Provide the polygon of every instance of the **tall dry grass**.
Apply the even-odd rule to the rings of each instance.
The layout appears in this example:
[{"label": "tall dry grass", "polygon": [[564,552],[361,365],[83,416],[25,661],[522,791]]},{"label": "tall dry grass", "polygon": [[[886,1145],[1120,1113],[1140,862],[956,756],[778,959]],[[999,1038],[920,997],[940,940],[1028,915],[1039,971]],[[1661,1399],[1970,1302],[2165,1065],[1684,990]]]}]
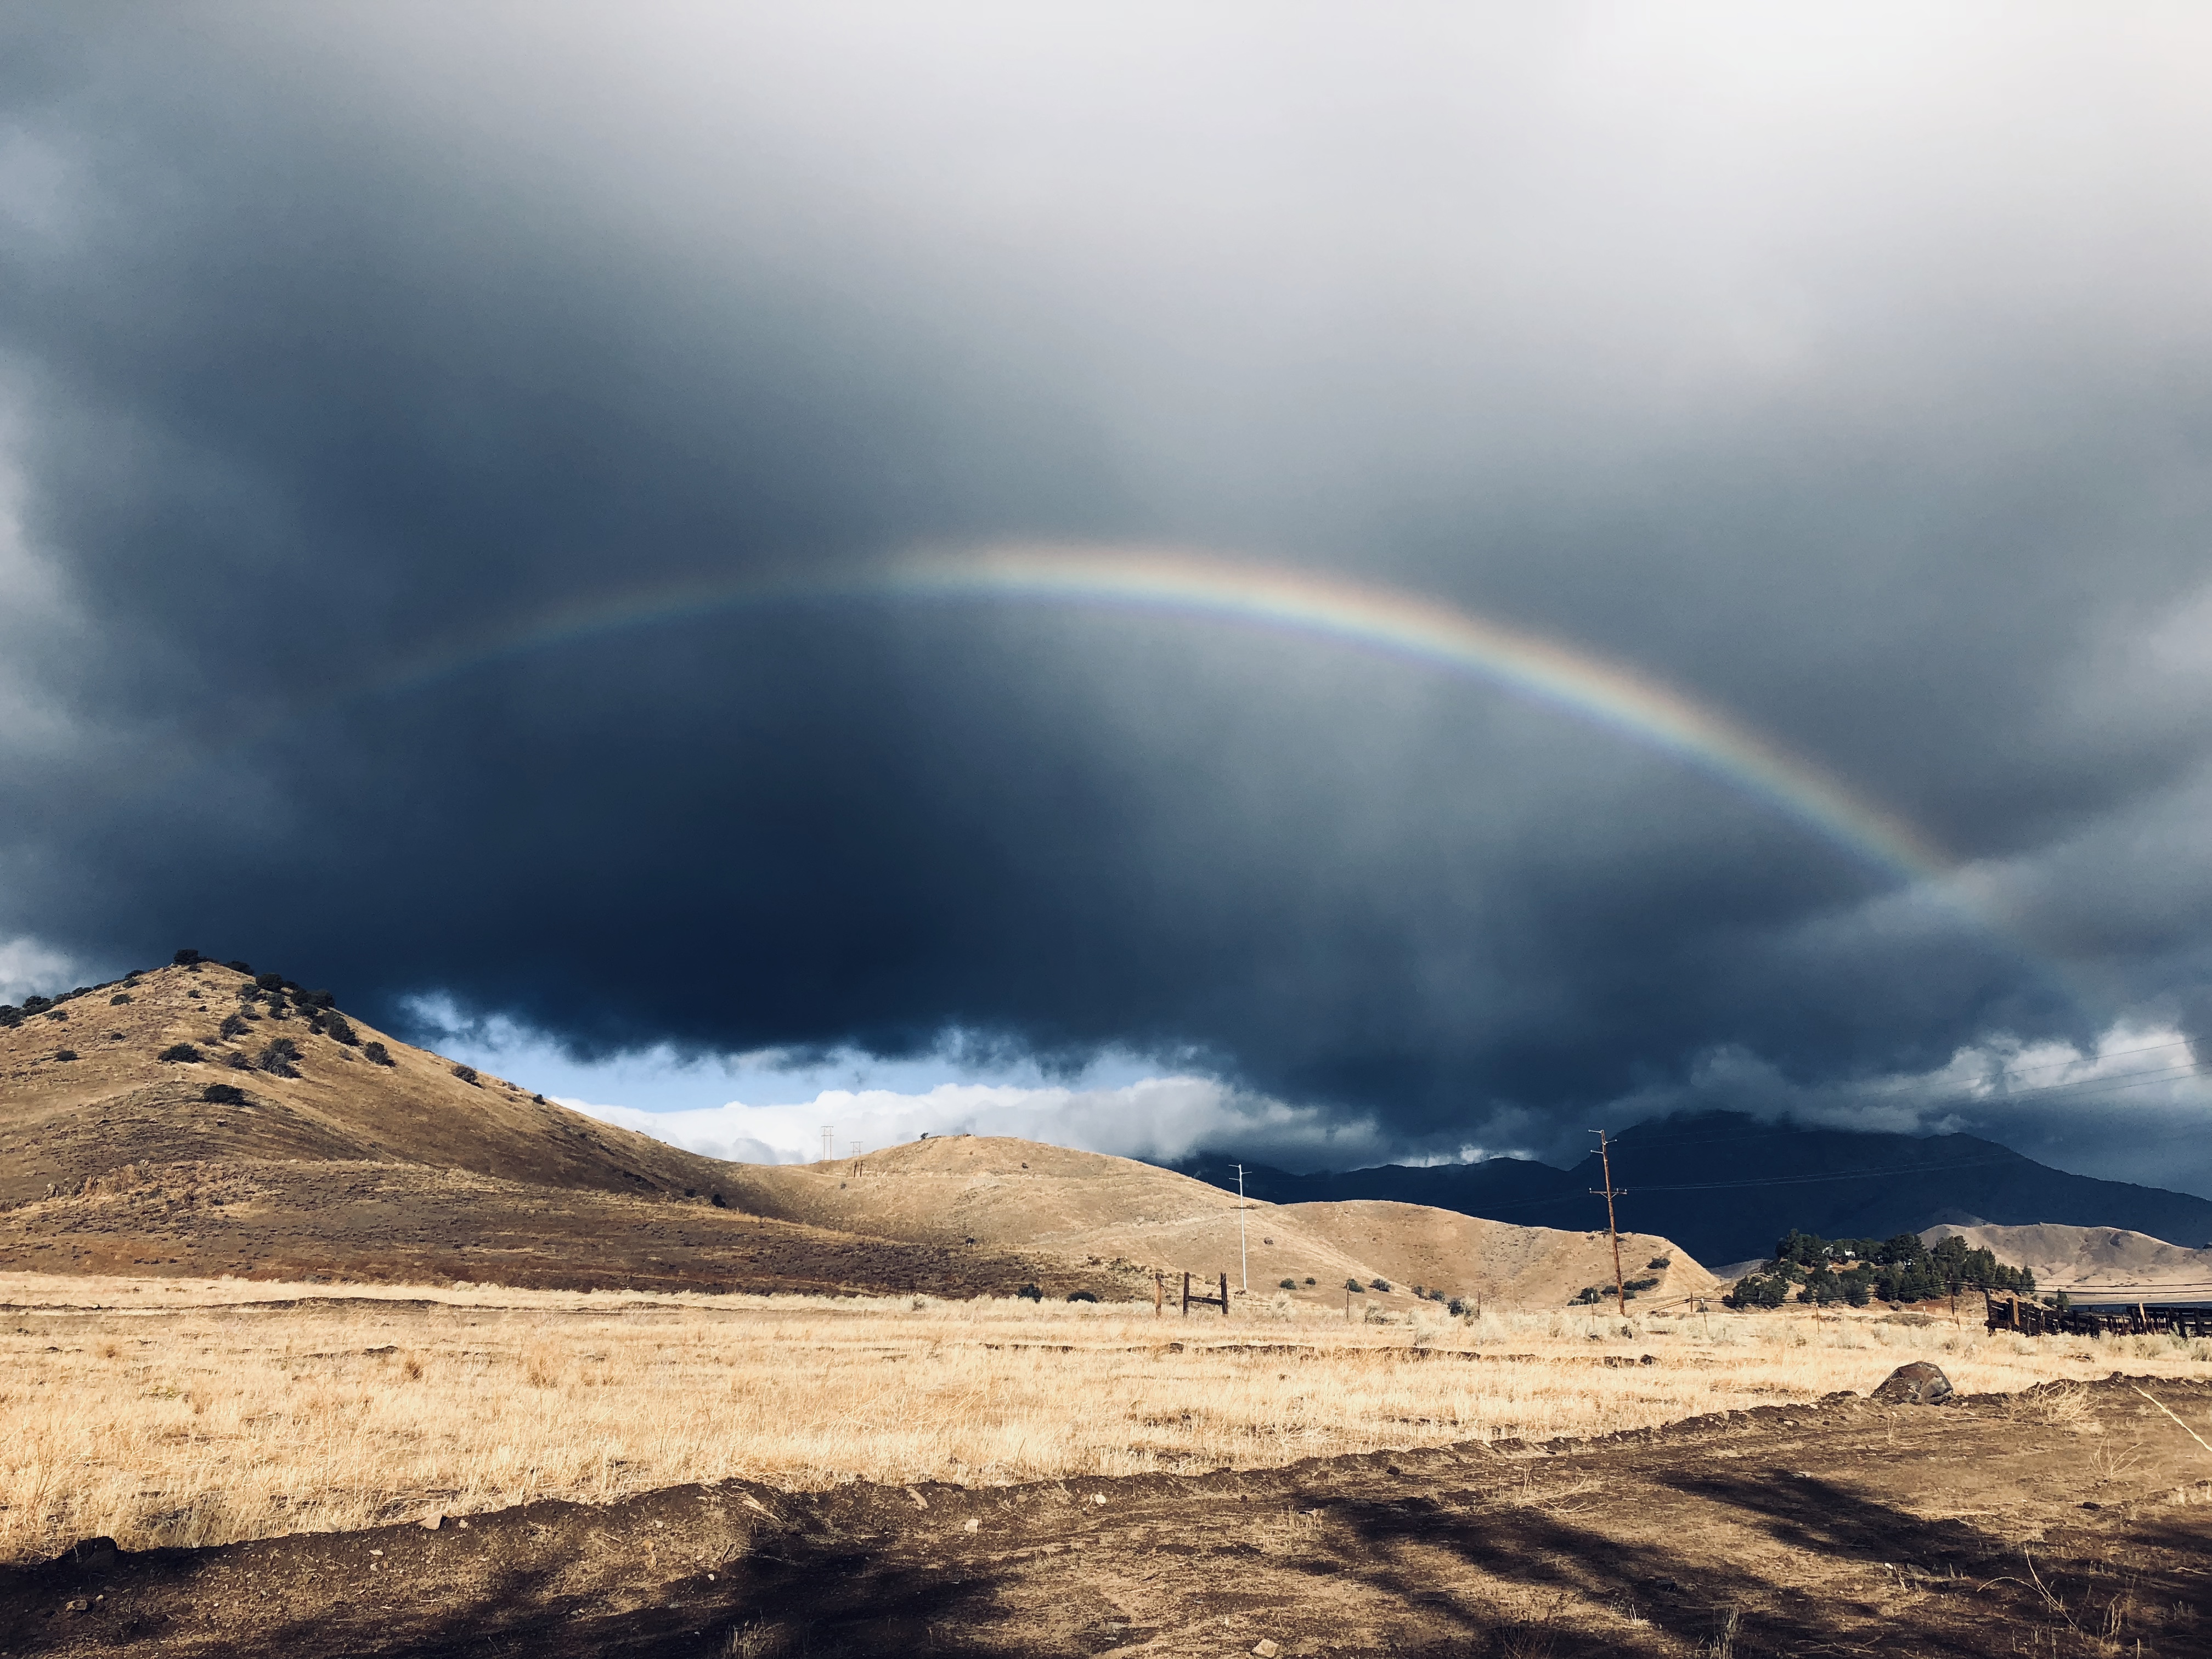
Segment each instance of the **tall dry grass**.
[{"label": "tall dry grass", "polygon": [[597,1502],[665,1485],[734,1476],[808,1489],[856,1480],[981,1483],[1280,1464],[1300,1457],[1466,1441],[1603,1433],[1735,1407],[1869,1389],[1906,1358],[1935,1358],[1970,1393],[2129,1371],[2204,1376],[2212,1346],[2152,1339],[2033,1340],[1948,1324],[1722,1313],[1630,1319],[1584,1310],[1363,1324],[1257,1297],[1227,1320],[1087,1304],[413,1290],[21,1278],[2,1281],[0,1556],[22,1560],[100,1533],[137,1547],[360,1526],[436,1511],[459,1515],[550,1496]]}]

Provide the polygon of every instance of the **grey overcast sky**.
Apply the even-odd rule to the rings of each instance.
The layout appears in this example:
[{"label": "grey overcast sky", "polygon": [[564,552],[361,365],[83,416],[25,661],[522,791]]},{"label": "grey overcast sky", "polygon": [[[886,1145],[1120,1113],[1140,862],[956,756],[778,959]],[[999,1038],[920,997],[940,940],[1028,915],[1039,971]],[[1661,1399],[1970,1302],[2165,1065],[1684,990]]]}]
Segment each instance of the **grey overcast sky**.
[{"label": "grey overcast sky", "polygon": [[[2070,1167],[2212,1192],[2194,1039],[2212,1035],[2212,19],[2199,6],[248,5],[12,5],[0,27],[0,995],[204,949],[334,988],[361,1012],[618,1108],[789,1103],[811,1125],[813,1089],[873,1086],[872,1134],[969,1121],[1154,1153],[1216,1140],[1295,1164],[1570,1147],[1588,1124],[1715,1104],[1898,1127],[1971,1127]],[[1016,542],[1180,554],[1382,588],[1480,617],[1675,691],[1916,830],[1942,866],[1901,873],[1711,768],[1547,699],[1346,640],[1174,606],[868,587],[887,562]],[[657,608],[641,596],[748,587],[797,599]],[[724,1115],[721,1145],[789,1150]]]}]

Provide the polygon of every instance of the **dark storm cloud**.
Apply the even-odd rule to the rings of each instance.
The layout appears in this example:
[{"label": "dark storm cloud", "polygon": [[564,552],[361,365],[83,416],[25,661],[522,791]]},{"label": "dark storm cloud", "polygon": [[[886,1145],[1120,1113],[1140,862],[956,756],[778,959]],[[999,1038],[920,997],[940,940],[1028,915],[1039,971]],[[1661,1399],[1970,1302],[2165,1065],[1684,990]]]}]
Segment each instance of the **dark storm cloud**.
[{"label": "dark storm cloud", "polygon": [[[17,518],[4,641],[6,935],[122,964],[187,943],[268,961],[383,1010],[431,989],[580,1046],[927,1048],[954,1027],[1073,1061],[1102,1044],[1188,1054],[1253,1088],[1380,1121],[1405,1145],[1543,1144],[1605,1100],[1849,1106],[1857,1080],[1940,1066],[1961,1044],[2094,1036],[2118,1018],[2202,1023],[2212,861],[2192,829],[2205,781],[2207,425],[2203,111],[2166,76],[2199,26],[2183,14],[2106,38],[2091,19],[1722,12],[1662,34],[1631,10],[1367,18],[1174,13],[647,12],[213,8],[111,19],[70,8],[15,13],[5,39],[0,304]],[[1559,714],[1387,661],[1196,621],[987,605],[791,605],[601,635],[380,692],[388,666],[653,583],[850,568],[911,547],[1028,536],[1204,545],[1419,588],[1621,658],[1725,706],[1920,823],[1973,866],[1967,908],[1915,895],[1753,800]]]}]

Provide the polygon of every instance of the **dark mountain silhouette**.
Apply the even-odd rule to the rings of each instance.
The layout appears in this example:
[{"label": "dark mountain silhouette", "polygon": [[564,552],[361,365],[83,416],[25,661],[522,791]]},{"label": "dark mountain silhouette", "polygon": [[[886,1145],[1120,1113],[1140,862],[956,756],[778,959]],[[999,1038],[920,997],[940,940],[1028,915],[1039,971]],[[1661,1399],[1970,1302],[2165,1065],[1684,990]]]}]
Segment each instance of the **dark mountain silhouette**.
[{"label": "dark mountain silhouette", "polygon": [[[1736,1113],[1708,1113],[1634,1127],[1612,1143],[1620,1226],[1668,1237],[1707,1266],[1765,1256],[1790,1227],[1830,1237],[1887,1237],[1943,1223],[2010,1224],[2049,1223],[2129,1229],[2191,1249],[2212,1240],[2212,1200],[2135,1184],[2094,1179],[2050,1168],[1989,1139],[1962,1134],[1923,1137],[1770,1123]],[[1522,1158],[1426,1167],[1395,1166],[1304,1175],[1246,1164],[1247,1194],[1275,1203],[1362,1199],[1397,1200],[1516,1224],[1587,1231],[1605,1224],[1601,1164],[1595,1153],[1570,1170]],[[1176,1165],[1184,1173],[1233,1191],[1237,1182],[1233,1163],[1208,1153]]]}]

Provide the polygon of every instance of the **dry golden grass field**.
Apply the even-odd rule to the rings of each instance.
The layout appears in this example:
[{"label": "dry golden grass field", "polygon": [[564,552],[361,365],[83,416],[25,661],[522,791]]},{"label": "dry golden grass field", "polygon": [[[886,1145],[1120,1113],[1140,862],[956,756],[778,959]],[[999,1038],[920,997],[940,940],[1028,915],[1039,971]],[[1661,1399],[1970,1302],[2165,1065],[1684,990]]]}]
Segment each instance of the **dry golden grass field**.
[{"label": "dry golden grass field", "polygon": [[433,1515],[465,1516],[550,1497],[601,1503],[672,1485],[737,1477],[813,1492],[858,1480],[994,1486],[1070,1476],[1262,1468],[1334,1454],[1611,1433],[1736,1408],[1869,1390],[1907,1358],[1935,1358],[1965,1393],[1991,1393],[2112,1373],[2203,1379],[2212,1368],[2212,1345],[2148,1338],[2031,1341],[1962,1324],[1919,1316],[1484,1314],[1470,1322],[1437,1311],[1370,1324],[1258,1296],[1231,1316],[1153,1316],[1151,1308],[981,1299],[772,1297],[331,1286],[18,1274],[1,1279],[0,1558],[26,1561],[99,1534],[132,1549],[349,1528]]}]

